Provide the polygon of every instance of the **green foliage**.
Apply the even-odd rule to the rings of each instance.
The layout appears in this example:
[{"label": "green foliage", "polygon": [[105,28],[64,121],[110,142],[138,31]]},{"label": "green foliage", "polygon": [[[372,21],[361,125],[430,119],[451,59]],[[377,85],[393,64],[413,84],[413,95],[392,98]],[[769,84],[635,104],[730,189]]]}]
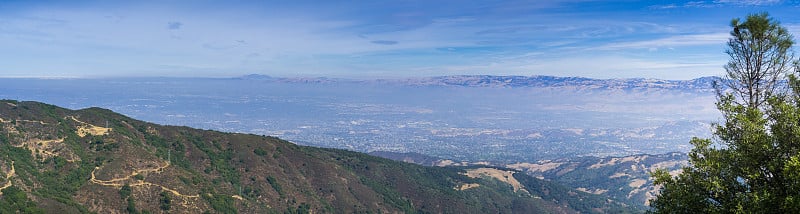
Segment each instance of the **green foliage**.
[{"label": "green foliage", "polygon": [[36,191],[44,196],[48,196],[57,200],[63,203],[78,205],[72,199],[72,197],[78,189],[86,183],[94,166],[92,163],[86,162],[81,162],[77,168],[74,168],[65,173],[58,173],[50,171],[47,171],[41,174],[41,177],[38,177],[39,181],[45,186]]},{"label": "green foliage", "polygon": [[[661,194],[650,202],[654,213],[800,213],[800,206],[797,200],[800,195],[799,169],[800,162],[800,82],[793,75],[789,75],[789,82],[792,92],[788,94],[781,94],[759,88],[765,82],[745,83],[753,80],[737,78],[744,83],[737,88],[733,88],[734,93],[719,94],[717,106],[723,116],[724,123],[715,125],[714,140],[694,138],[690,143],[695,146],[689,154],[690,166],[684,167],[682,173],[674,177],[664,170],[654,171],[655,184],[663,186]],[[791,37],[786,30],[765,14],[749,15],[746,21],[741,23],[736,18],[733,22],[734,31],[729,46],[745,51],[734,53],[747,60],[751,56],[759,56],[773,65],[782,66],[773,63],[793,59],[785,57],[781,54],[766,54],[762,48],[775,48],[788,49],[792,44]],[[747,75],[761,75],[759,67],[749,68],[743,72]],[[732,64],[741,63],[732,55],[732,61],[726,68],[730,71]],[[750,93],[744,96],[737,91],[746,91]],[[742,40],[747,40],[741,44],[730,44]]]},{"label": "green foliage", "polygon": [[106,143],[102,136],[91,136],[91,139],[89,144],[89,148],[91,149],[93,148],[96,152],[107,151],[105,152],[113,151],[119,148],[119,144],[115,143]]},{"label": "green foliage", "polygon": [[165,139],[159,136],[152,134],[151,134],[145,130],[146,131],[142,131],[140,128],[140,132],[144,134],[145,138],[147,144],[160,148],[167,148],[170,146],[169,145]]},{"label": "green foliage", "polygon": [[139,213],[136,208],[134,198],[132,197],[128,197],[127,201],[127,205],[126,210],[127,211],[132,214],[134,214]]},{"label": "green foliage", "polygon": [[170,210],[171,206],[172,199],[171,198],[170,193],[163,191],[159,194],[159,197],[160,209],[165,210],[165,211]]},{"label": "green foliage", "polygon": [[[186,148],[183,143],[179,142],[172,142],[170,148],[164,149],[159,149],[159,156],[170,159],[171,164],[176,165],[182,168],[187,169],[192,169],[192,165],[191,161],[186,158],[185,154]],[[163,151],[168,149],[170,151]]]},{"label": "green foliage", "polygon": [[271,176],[267,176],[266,180],[275,191],[282,197],[284,197],[284,194],[280,185],[273,176],[269,175]]},{"label": "green foliage", "polygon": [[56,156],[51,159],[54,164],[54,168],[57,170],[63,169],[66,164],[67,164],[67,160],[65,158],[58,156]]},{"label": "green foliage", "polygon": [[0,201],[0,213],[45,213],[44,211],[36,206],[36,204],[27,197],[26,193],[14,186],[10,186],[2,191],[3,195]]},{"label": "green foliage", "polygon": [[581,213],[594,213],[601,209],[605,213],[635,213],[635,209],[627,208],[619,203],[609,201],[607,198],[592,194],[582,192],[554,183],[548,182],[519,173],[514,173],[514,178],[518,180],[530,194],[541,198],[548,201],[558,201],[559,204],[565,204],[569,207]]},{"label": "green foliage", "polygon": [[311,213],[310,205],[305,203],[302,203],[296,207],[289,207],[286,212],[283,213],[287,214],[307,214]]},{"label": "green foliage", "polygon": [[691,167],[685,167],[680,175],[674,178],[662,171],[654,174],[656,184],[664,184],[662,194],[651,203],[656,211],[665,213],[684,212],[700,210],[710,213],[753,212],[784,213],[796,213],[800,211],[793,201],[800,195],[800,183],[791,178],[797,174],[795,159],[800,153],[800,105],[790,103],[781,98],[773,97],[766,103],[768,109],[764,111],[758,109],[732,103],[733,96],[729,95],[722,98],[719,105],[725,119],[725,124],[717,125],[715,134],[719,142],[713,142],[708,139],[693,139],[691,143],[696,147],[689,153]]},{"label": "green foliage", "polygon": [[14,178],[21,179],[24,184],[32,187],[33,183],[32,179],[36,179],[37,183],[41,185],[32,192],[39,196],[50,198],[83,211],[89,212],[85,208],[73,200],[72,198],[80,187],[86,183],[90,176],[91,171],[94,167],[94,164],[90,162],[81,162],[69,163],[64,158],[58,157],[51,159],[57,171],[42,171],[38,165],[38,161],[34,160],[30,150],[23,148],[14,147],[8,144],[2,144],[0,150],[0,157],[6,157],[14,162],[17,174]]},{"label": "green foliage", "polygon": [[185,157],[184,153],[186,149],[183,143],[179,142],[170,142],[163,137],[157,135],[151,134],[145,130],[147,130],[146,126],[142,126],[138,129],[144,134],[147,144],[157,147],[156,148],[158,156],[166,160],[168,159],[172,165],[176,165],[181,167],[185,169],[191,169],[191,162]]},{"label": "green foliage", "polygon": [[209,158],[211,163],[211,167],[204,170],[206,173],[210,173],[213,169],[215,171],[228,182],[235,186],[240,184],[240,180],[241,176],[237,169],[230,164],[230,163],[233,158],[234,152],[232,148],[224,149],[218,142],[210,142],[211,146],[206,142],[199,138],[194,138],[192,141],[195,146],[206,154]]},{"label": "green foliage", "polygon": [[368,186],[379,194],[383,197],[385,203],[391,206],[399,209],[406,213],[413,213],[414,209],[412,202],[407,198],[403,197],[400,192],[388,185],[377,180],[366,177],[362,177],[361,182]]},{"label": "green foliage", "polygon": [[119,193],[121,197],[122,198],[124,199],[129,197],[131,195],[132,191],[131,186],[128,184],[126,184],[120,188]]},{"label": "green foliage", "polygon": [[243,188],[242,192],[243,196],[248,198],[251,199],[257,198],[263,194],[261,189],[259,188],[253,188],[249,186],[247,186]]},{"label": "green foliage", "polygon": [[204,193],[201,193],[203,199],[207,201],[213,209],[220,213],[231,214],[239,213],[238,212],[234,205],[232,197],[224,195],[218,194],[214,194],[208,192]]},{"label": "green foliage", "polygon": [[256,148],[255,150],[254,148],[254,153],[259,156],[264,156],[268,155],[268,152],[265,150],[261,148]]},{"label": "green foliage", "polygon": [[183,184],[188,185],[195,185],[192,180],[192,179],[182,176],[177,177],[180,179]]},{"label": "green foliage", "polygon": [[106,157],[102,156],[96,156],[94,162],[95,166],[99,166],[104,165],[102,164],[106,161]]},{"label": "green foliage", "polygon": [[[40,106],[42,110],[48,117],[53,118],[58,118],[56,111],[58,108],[58,107],[54,105],[44,104],[45,105],[40,105]],[[24,109],[29,110],[29,107],[25,106],[23,106]]]}]

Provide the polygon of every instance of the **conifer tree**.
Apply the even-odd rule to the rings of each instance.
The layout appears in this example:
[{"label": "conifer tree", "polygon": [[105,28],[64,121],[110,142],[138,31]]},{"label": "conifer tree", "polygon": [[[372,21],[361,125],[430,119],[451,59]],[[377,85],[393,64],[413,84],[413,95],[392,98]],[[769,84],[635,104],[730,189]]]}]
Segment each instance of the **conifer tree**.
[{"label": "conifer tree", "polygon": [[717,107],[722,114],[723,122],[714,125],[714,137],[710,139],[694,138],[691,142],[694,147],[689,154],[689,166],[684,167],[675,177],[664,170],[658,170],[653,173],[655,184],[661,187],[660,196],[650,201],[653,213],[800,213],[800,81],[792,74],[786,74],[794,64],[797,73],[797,64],[791,52],[792,36],[787,30],[765,13],[748,15],[744,22],[734,18],[727,52],[731,58],[725,68],[727,72],[724,82],[728,89],[717,88],[718,99]]}]

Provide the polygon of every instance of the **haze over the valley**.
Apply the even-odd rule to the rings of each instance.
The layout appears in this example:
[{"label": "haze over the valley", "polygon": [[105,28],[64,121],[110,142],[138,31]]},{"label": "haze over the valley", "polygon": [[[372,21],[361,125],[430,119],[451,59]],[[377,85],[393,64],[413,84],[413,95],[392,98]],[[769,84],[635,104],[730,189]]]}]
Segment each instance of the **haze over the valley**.
[{"label": "haze over the valley", "polygon": [[688,152],[690,137],[710,135],[710,123],[718,120],[710,78],[682,81],[635,79],[604,80],[580,78],[478,76],[459,76],[386,80],[302,79],[251,76],[239,78],[209,79],[188,78],[50,79],[0,79],[0,96],[24,100],[39,100],[75,109],[102,106],[139,119],[174,125],[185,125],[197,128],[275,136],[301,144],[345,149],[363,152],[382,151],[419,153],[459,161],[485,161],[506,163],[586,156],[619,156],[648,153]]}]

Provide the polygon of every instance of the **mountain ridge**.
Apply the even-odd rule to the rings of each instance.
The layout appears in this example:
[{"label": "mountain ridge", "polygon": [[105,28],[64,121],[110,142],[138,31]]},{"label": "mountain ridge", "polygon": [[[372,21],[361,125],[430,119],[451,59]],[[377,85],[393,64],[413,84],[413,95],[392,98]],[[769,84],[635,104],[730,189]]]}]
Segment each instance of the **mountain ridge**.
[{"label": "mountain ridge", "polygon": [[566,77],[539,75],[529,76],[475,75],[459,75],[386,79],[354,79],[319,77],[273,77],[265,75],[252,74],[238,77],[232,79],[263,81],[269,81],[287,83],[311,83],[322,84],[345,83],[372,84],[389,84],[411,86],[447,86],[470,87],[505,87],[518,88],[533,87],[537,88],[550,87],[582,87],[588,89],[616,89],[631,90],[649,88],[680,90],[709,91],[713,89],[713,81],[720,78],[715,76],[701,77],[689,80],[669,80],[649,78],[625,78],[603,79],[580,77]]},{"label": "mountain ridge", "polygon": [[496,213],[523,212],[550,213],[637,212],[623,204],[524,175],[513,170],[493,168],[424,167],[348,151],[300,146],[272,137],[193,129],[188,127],[164,126],[140,121],[100,108],[72,110],[42,103],[0,100],[0,170],[3,196],[0,196],[0,212],[119,213],[165,212],[268,213],[351,213],[355,212],[404,213]]}]

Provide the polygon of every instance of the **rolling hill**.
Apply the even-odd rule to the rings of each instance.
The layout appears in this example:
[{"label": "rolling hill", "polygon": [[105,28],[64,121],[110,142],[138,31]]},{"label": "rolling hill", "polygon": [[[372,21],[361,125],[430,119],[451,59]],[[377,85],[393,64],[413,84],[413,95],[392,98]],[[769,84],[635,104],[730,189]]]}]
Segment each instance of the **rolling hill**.
[{"label": "rolling hill", "polygon": [[647,209],[650,199],[654,198],[659,190],[653,183],[650,173],[658,169],[665,169],[673,173],[679,173],[681,168],[689,163],[686,153],[672,153],[651,155],[643,154],[620,157],[594,157],[564,158],[552,160],[543,160],[535,162],[500,163],[494,162],[457,162],[416,153],[401,153],[377,151],[369,154],[390,159],[427,166],[490,166],[514,169],[536,178],[552,181],[579,191],[604,196],[640,209]]},{"label": "rolling hill", "polygon": [[187,127],[165,126],[140,121],[100,108],[72,110],[42,103],[1,100],[0,108],[0,213],[234,213],[617,213],[638,211],[618,202],[528,176],[513,169],[481,167],[425,167],[343,150],[301,146],[273,137],[202,130]]}]

